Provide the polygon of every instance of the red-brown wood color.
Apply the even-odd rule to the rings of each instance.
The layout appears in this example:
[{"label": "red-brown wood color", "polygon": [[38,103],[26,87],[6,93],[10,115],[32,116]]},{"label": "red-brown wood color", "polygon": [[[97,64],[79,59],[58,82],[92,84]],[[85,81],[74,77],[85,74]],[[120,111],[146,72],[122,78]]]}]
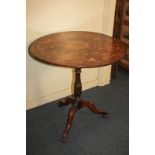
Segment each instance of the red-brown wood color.
[{"label": "red-brown wood color", "polygon": [[75,76],[74,91],[74,95],[68,98],[64,101],[60,101],[58,106],[64,106],[72,104],[69,111],[66,125],[61,139],[63,142],[66,141],[68,135],[71,128],[75,113],[80,109],[86,107],[93,112],[97,114],[107,115],[108,114],[106,110],[100,110],[92,103],[88,101],[81,100],[82,89],[82,85],[80,76],[81,68],[87,68],[98,67],[108,65],[116,62],[125,56],[127,52],[127,45],[117,40],[103,34],[90,32],[74,31],[75,32],[66,32],[51,34],[40,38],[35,41],[30,45],[29,50],[30,55],[37,60],[48,64],[66,67],[70,67],[75,68]]},{"label": "red-brown wood color", "polygon": [[123,43],[118,40],[106,35],[98,33],[90,32],[76,31],[72,31],[70,32],[66,32],[56,33],[41,37],[33,42],[32,43],[29,48],[29,52],[32,57],[38,60],[49,64],[66,67],[77,68],[89,68],[103,66],[115,63],[116,62],[125,56],[127,51],[127,45]]}]

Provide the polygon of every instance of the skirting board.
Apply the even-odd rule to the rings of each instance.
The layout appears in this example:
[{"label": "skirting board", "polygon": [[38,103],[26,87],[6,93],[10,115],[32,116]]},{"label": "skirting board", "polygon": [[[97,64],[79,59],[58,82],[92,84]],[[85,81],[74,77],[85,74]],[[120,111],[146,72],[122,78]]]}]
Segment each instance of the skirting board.
[{"label": "skirting board", "polygon": [[[54,101],[58,99],[63,98],[63,97],[71,95],[71,88],[67,88],[67,89],[62,90],[49,94],[45,96],[40,97],[32,100],[27,101],[26,108],[27,110],[41,105],[45,104],[49,102]],[[86,82],[88,83],[83,83],[82,86],[83,86],[83,90],[85,90],[93,87],[98,86],[98,80],[96,79],[97,80]],[[105,85],[108,84],[110,83],[105,83]]]}]

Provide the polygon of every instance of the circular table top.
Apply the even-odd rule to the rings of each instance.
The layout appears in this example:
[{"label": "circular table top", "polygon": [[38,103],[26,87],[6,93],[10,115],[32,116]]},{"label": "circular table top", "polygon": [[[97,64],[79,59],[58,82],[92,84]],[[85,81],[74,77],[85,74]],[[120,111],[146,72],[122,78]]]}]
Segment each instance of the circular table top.
[{"label": "circular table top", "polygon": [[123,43],[118,40],[106,35],[98,33],[81,31],[69,31],[71,32],[66,32],[54,33],[40,38],[31,43],[30,47],[29,48],[29,53],[33,58],[42,62],[47,63],[53,65],[66,67],[77,68],[88,68],[104,66],[114,63],[118,61],[126,55],[127,51],[127,45]]}]

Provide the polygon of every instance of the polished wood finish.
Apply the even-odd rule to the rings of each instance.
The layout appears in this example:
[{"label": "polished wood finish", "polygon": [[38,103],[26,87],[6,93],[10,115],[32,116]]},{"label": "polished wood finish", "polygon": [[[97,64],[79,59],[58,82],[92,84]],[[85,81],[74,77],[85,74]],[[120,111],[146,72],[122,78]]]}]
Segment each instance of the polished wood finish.
[{"label": "polished wood finish", "polygon": [[123,59],[119,62],[119,66],[120,66],[124,68],[128,71],[129,71],[129,61],[125,59]]},{"label": "polished wood finish", "polygon": [[30,45],[29,49],[29,53],[33,58],[37,60],[48,64],[66,67],[70,67],[75,68],[74,95],[65,99],[64,101],[61,101],[57,104],[61,107],[63,106],[72,105],[68,113],[67,121],[66,126],[63,132],[62,138],[62,142],[66,141],[68,135],[71,128],[75,113],[80,109],[86,107],[96,114],[102,114],[103,116],[108,114],[106,110],[99,110],[92,102],[86,101],[81,98],[82,90],[81,76],[80,76],[82,68],[87,68],[98,67],[108,65],[118,61],[126,55],[127,50],[127,46],[123,43],[118,40],[108,36],[99,33],[76,31],[72,31],[70,32],[66,32],[51,34],[40,38],[35,41]]},{"label": "polished wood finish", "polygon": [[60,101],[58,102],[58,106],[63,107],[61,106],[66,106],[70,104],[73,104],[75,101],[76,100],[71,97],[69,97],[67,98],[63,101]]},{"label": "polished wood finish", "polygon": [[[128,44],[129,44],[129,0],[116,0],[116,6],[114,22],[114,26],[113,37],[120,40],[125,43]],[[121,66],[126,69],[129,70],[129,59],[127,59],[126,57],[122,59],[116,63],[112,65],[112,70],[111,74],[113,78],[115,78],[117,73],[118,66]]]},{"label": "polished wood finish", "polygon": [[73,105],[70,109],[68,113],[67,123],[62,135],[61,140],[63,142],[65,142],[66,141],[70,130],[72,125],[73,120],[75,113],[79,108],[76,104],[75,106]]},{"label": "polished wood finish", "polygon": [[[63,132],[61,139],[62,142],[65,142],[67,139],[69,132],[71,128],[75,113],[80,109],[85,107],[92,111],[94,113],[98,114],[102,114],[102,116],[104,116],[108,114],[109,113],[105,110],[103,110],[97,109],[97,108],[94,104],[88,101],[83,101],[82,99],[78,100],[75,99],[74,104],[73,103],[70,109],[68,114],[66,126]],[[66,102],[68,99],[67,97]],[[64,105],[66,105],[65,103]]]},{"label": "polished wood finish", "polygon": [[30,45],[29,50],[30,55],[34,58],[42,62],[54,65],[66,67],[77,68],[87,68],[98,67],[108,65],[116,62],[122,58],[126,55],[126,48],[127,50],[126,44],[123,43],[118,40],[106,35],[98,33],[90,32],[76,31],[72,31],[70,32],[66,32],[51,34],[40,38],[36,40]]},{"label": "polished wood finish", "polygon": [[114,20],[114,24],[113,37],[117,39],[120,39],[121,34],[122,22],[123,16],[124,4],[124,0],[116,0],[115,16]]},{"label": "polished wood finish", "polygon": [[74,94],[76,98],[81,96],[82,92],[82,87],[80,73],[81,75],[81,68],[76,68],[75,71],[75,75],[76,73],[75,77],[74,90]]},{"label": "polished wood finish", "polygon": [[75,70],[75,74],[74,91],[74,95],[71,97],[66,98],[66,100],[64,101],[59,101],[58,106],[65,106],[70,104],[72,105],[70,109],[68,114],[67,123],[62,136],[61,141],[64,142],[67,140],[68,135],[71,128],[75,113],[80,109],[86,107],[92,111],[93,112],[97,114],[107,115],[108,114],[106,110],[102,110],[98,109],[97,108],[94,104],[88,101],[84,101],[81,97],[82,91],[81,76],[80,78],[81,69],[80,68],[76,68]]}]

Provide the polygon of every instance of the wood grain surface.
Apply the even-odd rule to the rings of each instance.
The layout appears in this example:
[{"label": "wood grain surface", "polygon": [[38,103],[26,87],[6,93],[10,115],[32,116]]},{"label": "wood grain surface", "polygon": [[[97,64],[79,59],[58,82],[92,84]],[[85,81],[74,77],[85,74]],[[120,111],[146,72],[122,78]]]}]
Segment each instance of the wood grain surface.
[{"label": "wood grain surface", "polygon": [[68,31],[70,32],[65,32],[55,33],[39,38],[30,44],[29,49],[29,54],[35,59],[39,61],[53,65],[74,68],[88,68],[104,66],[115,63],[121,59],[126,55],[127,51],[127,45],[124,43],[118,40],[106,35],[98,33],[81,31]]}]

